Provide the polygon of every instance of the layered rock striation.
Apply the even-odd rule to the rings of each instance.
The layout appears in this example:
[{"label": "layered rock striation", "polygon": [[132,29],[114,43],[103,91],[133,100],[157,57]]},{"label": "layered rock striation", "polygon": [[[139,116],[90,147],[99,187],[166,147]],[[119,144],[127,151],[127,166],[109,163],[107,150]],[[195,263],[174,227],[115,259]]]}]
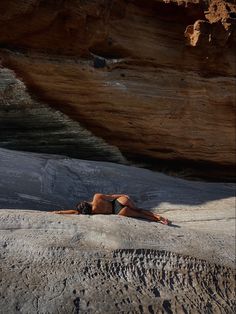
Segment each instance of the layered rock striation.
[{"label": "layered rock striation", "polygon": [[0,142],[2,147],[30,151],[64,154],[73,157],[79,157],[82,159],[105,160],[121,163],[128,163],[117,147],[110,145],[100,138],[96,137],[90,132],[84,128],[77,122],[71,119],[61,112],[50,107],[46,104],[31,96],[22,80],[17,79],[13,71],[5,68],[0,69]]},{"label": "layered rock striation", "polygon": [[2,66],[12,69],[26,85],[31,93],[48,105],[68,116],[111,144],[119,147],[122,153],[131,158],[138,157],[141,161],[150,159],[157,164],[160,160],[189,163],[214,167],[215,174],[220,168],[220,178],[231,177],[235,164],[235,71],[235,4],[231,1],[212,0],[208,6],[208,1],[109,1],[105,0],[91,1],[52,1],[28,0],[21,3],[13,1],[1,1],[0,8],[1,13],[0,18],[0,53]]}]

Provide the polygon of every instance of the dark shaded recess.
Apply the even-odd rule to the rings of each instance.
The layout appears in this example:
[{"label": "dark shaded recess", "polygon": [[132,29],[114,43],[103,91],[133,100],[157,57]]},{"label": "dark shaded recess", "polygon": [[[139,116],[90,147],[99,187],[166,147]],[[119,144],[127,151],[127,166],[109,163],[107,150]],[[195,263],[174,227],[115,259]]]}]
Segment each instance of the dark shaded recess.
[{"label": "dark shaded recess", "polygon": [[[89,52],[94,54],[98,56],[94,58],[94,63],[96,58],[101,59],[119,59],[127,57],[129,54],[124,48],[120,47],[118,49],[114,47],[111,47],[108,40],[101,42],[100,43],[93,46],[89,49]],[[42,49],[38,48],[36,49],[19,45],[14,45],[13,43],[1,42],[0,43],[0,49],[4,49],[9,50],[13,52],[21,53],[26,55],[32,53],[36,51],[40,53],[51,53],[51,51],[45,48]],[[91,56],[85,55],[87,56],[80,56],[79,59],[88,61],[86,60],[92,59]],[[67,57],[69,58],[74,57],[69,53],[65,53],[64,52],[63,57]],[[57,56],[53,54],[52,56]],[[75,57],[77,58],[77,54]]]},{"label": "dark shaded recess", "polygon": [[109,151],[102,149],[98,147],[94,144],[84,143],[82,138],[81,142],[78,138],[74,138],[69,133],[67,136],[59,134],[55,135],[50,135],[50,131],[55,132],[55,129],[45,129],[45,133],[42,135],[42,129],[32,129],[32,130],[12,128],[11,129],[14,133],[9,130],[3,130],[1,127],[0,130],[2,137],[0,134],[0,147],[8,149],[41,153],[46,153],[64,155],[73,158],[90,160],[99,161],[103,161],[120,162],[119,157],[117,157]]},{"label": "dark shaded recess", "polygon": [[102,49],[103,42],[102,44],[97,46],[99,47],[95,47],[89,50],[93,53],[100,56],[101,57],[105,60],[106,59],[119,59],[124,58],[129,55],[127,54],[129,53],[123,53],[119,51],[113,51],[109,49],[107,50],[106,48]]},{"label": "dark shaded recess", "polygon": [[120,59],[129,56],[129,52],[127,50],[120,46],[118,46],[112,42],[111,38],[109,38],[104,41],[97,43],[89,48],[89,51],[94,54],[104,58],[107,59]]},{"label": "dark shaded recess", "polygon": [[158,287],[155,287],[151,290],[155,296],[156,297],[160,297],[160,293],[158,289],[156,288]]},{"label": "dark shaded recess", "polygon": [[204,3],[187,3],[187,7],[185,2],[179,6],[177,3],[170,2],[172,3],[159,2],[154,0],[145,1],[147,0],[130,0],[130,2],[143,9],[148,11],[151,15],[154,15],[163,20],[170,22],[178,22],[182,24],[190,24],[194,23],[197,19],[201,19],[206,20],[204,10],[206,10],[208,6]]},{"label": "dark shaded recess", "polygon": [[36,110],[41,110],[43,116],[37,115],[33,108],[19,112],[19,108],[10,107],[5,109],[0,109],[0,147],[17,150],[43,153],[60,154],[75,158],[102,161],[107,161],[120,162],[120,156],[105,146],[99,144],[92,138],[90,139],[88,133],[84,134],[81,128],[71,125],[60,119],[55,115],[54,117],[54,111],[47,110],[46,107],[36,108]]},{"label": "dark shaded recess", "polygon": [[151,158],[144,155],[139,154],[139,155],[127,152],[122,152],[125,157],[132,163],[137,166],[155,171],[159,171],[165,173],[169,175],[178,177],[182,177],[186,179],[197,180],[205,180],[211,182],[236,182],[236,165],[224,165],[216,163],[203,161],[201,160],[195,161],[182,159],[168,160]]},{"label": "dark shaded recess", "polygon": [[163,307],[165,310],[167,314],[173,314],[173,311],[171,309],[171,302],[168,300],[164,300],[163,303]]},{"label": "dark shaded recess", "polygon": [[235,19],[236,19],[236,12],[230,12],[229,14],[230,18]]},{"label": "dark shaded recess", "polygon": [[75,306],[75,313],[78,314],[79,314],[80,310],[80,299],[78,296],[76,299],[75,298],[73,302]]},{"label": "dark shaded recess", "polygon": [[152,305],[149,305],[148,308],[149,313],[154,314],[155,314],[154,309],[153,311]]},{"label": "dark shaded recess", "polygon": [[102,68],[106,67],[106,60],[104,58],[96,57],[95,56],[93,63],[94,68]]},{"label": "dark shaded recess", "polygon": [[143,314],[144,313],[143,308],[143,306],[141,305],[139,305],[139,309],[141,314]]},{"label": "dark shaded recess", "polygon": [[21,47],[17,45],[15,45],[11,43],[8,43],[3,41],[1,42],[0,43],[0,49],[7,49],[13,51],[11,52],[16,52],[25,53],[30,52],[30,49],[29,48]]},{"label": "dark shaded recess", "polygon": [[173,149],[165,148],[150,148],[149,151],[157,152],[166,153],[172,153],[175,151]]},{"label": "dark shaded recess", "polygon": [[[9,50],[12,52],[21,53],[26,55],[26,57],[29,53],[29,55],[37,51],[37,53],[50,54],[53,56],[59,55],[60,56],[62,55],[60,54],[54,54],[50,49],[44,48],[33,48],[29,46],[21,45],[20,43],[16,43],[16,44],[3,41],[1,42],[0,43],[0,49],[4,49]],[[73,56],[69,53],[64,53],[63,56],[67,57],[71,57]],[[83,57],[79,58],[82,59],[82,58]],[[87,61],[87,58],[86,59]]]},{"label": "dark shaded recess", "polygon": [[[227,48],[230,48],[232,51],[232,55],[233,53],[235,57],[236,43],[236,21],[234,21],[235,25],[233,25],[232,31],[230,35],[229,36],[227,43]],[[234,77],[236,77],[235,75]]]}]

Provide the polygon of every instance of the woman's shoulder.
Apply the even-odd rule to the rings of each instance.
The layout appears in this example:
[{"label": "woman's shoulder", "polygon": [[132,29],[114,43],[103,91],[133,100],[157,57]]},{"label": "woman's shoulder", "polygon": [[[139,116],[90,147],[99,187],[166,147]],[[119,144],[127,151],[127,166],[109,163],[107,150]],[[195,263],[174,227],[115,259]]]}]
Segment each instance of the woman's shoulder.
[{"label": "woman's shoulder", "polygon": [[93,201],[95,201],[103,199],[103,194],[99,193],[95,193],[93,197]]}]

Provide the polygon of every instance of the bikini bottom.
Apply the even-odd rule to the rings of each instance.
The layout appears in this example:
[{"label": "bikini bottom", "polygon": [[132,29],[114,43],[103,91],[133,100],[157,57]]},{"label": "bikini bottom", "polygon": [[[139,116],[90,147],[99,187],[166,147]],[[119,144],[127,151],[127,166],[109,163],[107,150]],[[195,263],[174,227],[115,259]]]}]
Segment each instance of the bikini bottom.
[{"label": "bikini bottom", "polygon": [[119,214],[119,213],[121,210],[122,209],[125,207],[127,207],[119,202],[119,201],[115,199],[115,200],[112,201],[112,213],[115,214]]}]

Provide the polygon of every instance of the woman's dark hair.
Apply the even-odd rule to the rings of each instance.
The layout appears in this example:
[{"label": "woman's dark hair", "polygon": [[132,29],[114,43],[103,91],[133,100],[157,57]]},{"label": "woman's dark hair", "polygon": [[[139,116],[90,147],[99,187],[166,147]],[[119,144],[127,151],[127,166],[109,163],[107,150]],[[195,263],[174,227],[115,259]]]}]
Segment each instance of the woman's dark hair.
[{"label": "woman's dark hair", "polygon": [[89,203],[85,201],[83,201],[76,205],[76,208],[81,214],[90,215],[92,214],[92,205]]}]

